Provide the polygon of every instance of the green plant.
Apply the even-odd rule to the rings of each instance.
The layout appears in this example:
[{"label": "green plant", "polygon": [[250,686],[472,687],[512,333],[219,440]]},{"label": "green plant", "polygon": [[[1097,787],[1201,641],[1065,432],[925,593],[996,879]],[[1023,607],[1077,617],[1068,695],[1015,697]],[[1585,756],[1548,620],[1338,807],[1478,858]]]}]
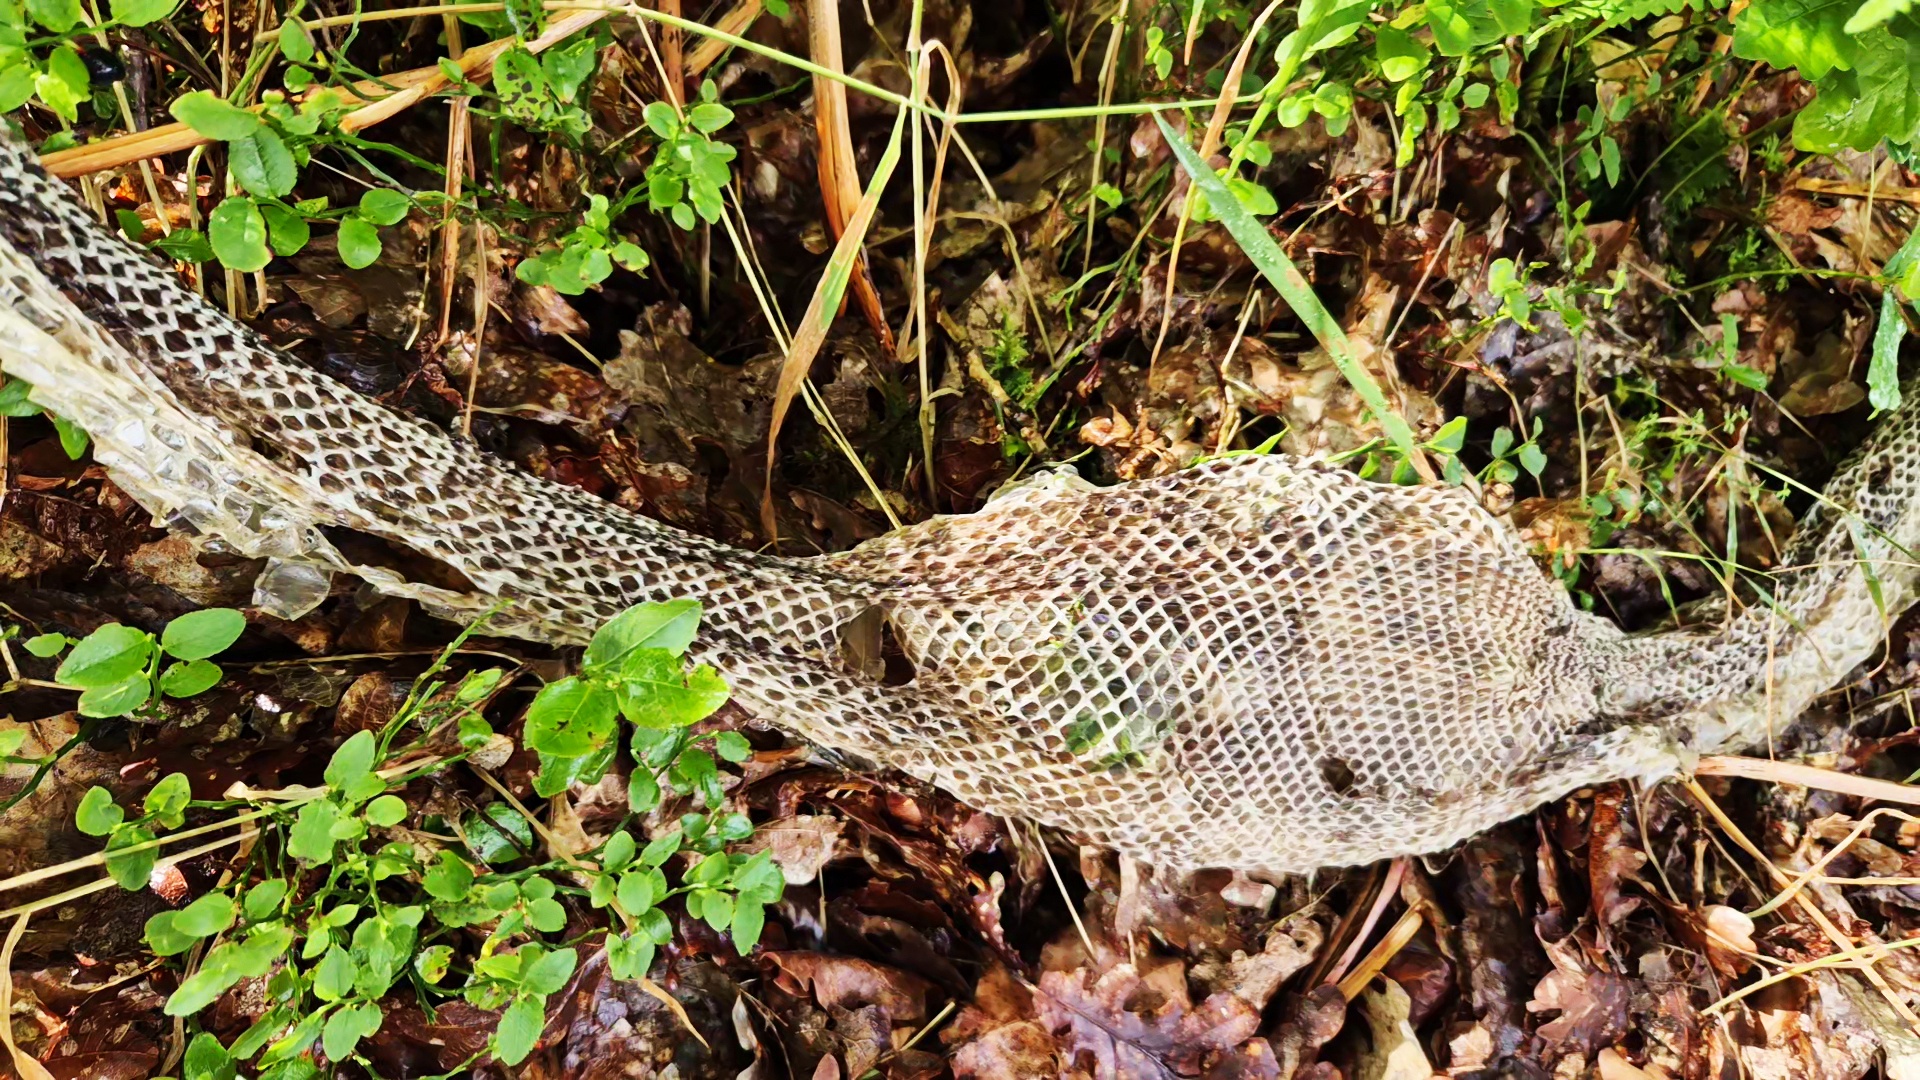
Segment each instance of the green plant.
[{"label": "green plant", "polygon": [[1527,280],[1531,267],[1517,267],[1511,258],[1502,257],[1494,260],[1488,267],[1488,290],[1501,304],[1499,314],[1525,330],[1531,330],[1532,301]]},{"label": "green plant", "polygon": [[63,450],[70,459],[77,460],[86,450],[90,441],[85,431],[67,419],[48,412],[30,400],[32,385],[18,378],[8,377],[0,386],[0,416],[21,418],[45,415],[52,423]]},{"label": "green plant", "polygon": [[1505,426],[1496,429],[1489,445],[1490,462],[1479,474],[1481,480],[1510,484],[1517,479],[1521,468],[1537,479],[1547,464],[1546,455],[1537,442],[1543,428],[1543,421],[1537,415],[1534,419],[1531,437],[1524,442],[1516,443],[1514,432]]},{"label": "green plant", "polygon": [[1915,228],[1886,264],[1881,275],[1882,295],[1867,377],[1870,404],[1877,410],[1897,409],[1902,399],[1898,369],[1898,357],[1900,346],[1909,330],[1901,307],[1902,298],[1913,305],[1920,296],[1920,228]]},{"label": "green plant", "polygon": [[171,621],[159,636],[117,623],[105,625],[79,640],[55,632],[26,639],[23,647],[34,656],[48,658],[67,653],[54,675],[60,686],[81,691],[77,709],[83,717],[129,716],[155,705],[161,697],[183,698],[202,693],[220,681],[222,670],[209,659],[228,648],[246,628],[243,615],[232,609],[217,608],[191,612]]},{"label": "green plant", "polygon": [[516,268],[516,277],[531,285],[547,285],[564,294],[577,295],[608,278],[615,263],[635,273],[645,270],[650,260],[645,250],[630,240],[615,236],[612,231],[609,202],[606,196],[596,193],[590,196],[582,224],[560,238],[556,244],[521,262]]},{"label": "green plant", "polygon": [[722,209],[721,191],[731,180],[730,162],[737,156],[733,147],[709,137],[732,122],[733,112],[718,101],[718,89],[710,79],[701,85],[700,98],[683,116],[666,102],[651,102],[644,110],[645,121],[661,141],[647,173],[647,197],[651,210],[667,212],[683,230],[693,230],[697,218],[711,224],[719,220]]},{"label": "green plant", "polygon": [[0,112],[12,111],[35,99],[68,124],[78,122],[80,105],[94,99],[93,79],[81,54],[80,37],[85,36],[103,40],[107,31],[148,26],[169,16],[178,0],[110,0],[107,19],[94,26],[81,0],[0,0]]},{"label": "green plant", "polygon": [[190,230],[179,230],[166,240],[168,254],[189,260],[208,251],[229,269],[247,273],[263,269],[274,255],[289,256],[301,251],[310,240],[310,219],[338,219],[340,259],[352,269],[370,265],[382,250],[376,227],[395,224],[407,215],[413,201],[406,193],[378,186],[364,193],[357,207],[329,213],[325,198],[287,202],[313,149],[338,137],[332,129],[346,106],[344,97],[332,91],[315,92],[295,106],[278,92],[267,92],[259,110],[244,109],[204,90],[176,98],[169,111],[200,134],[227,145],[229,177],[235,188],[208,215],[204,247]]},{"label": "green plant", "polygon": [[1817,88],[1815,98],[1795,116],[1793,132],[1795,146],[1811,151],[1872,150],[1883,141],[1910,147],[1920,135],[1920,23],[1900,0],[1838,0],[1754,0],[1736,18],[1732,52],[1743,59],[1760,60],[1780,69],[1795,69]]},{"label": "green plant", "polygon": [[[691,736],[685,726],[709,714],[727,695],[711,668],[687,669],[683,658],[700,617],[697,603],[641,604],[612,619],[592,638],[580,675],[545,686],[527,716],[526,739],[593,758],[613,742],[620,715],[633,722],[631,800],[636,815],[658,808],[664,787],[705,802],[642,845],[623,823],[596,851],[580,857],[535,855],[533,826],[513,801],[494,802],[453,822],[405,797],[406,784],[474,751],[503,743],[481,711],[506,682],[501,669],[481,669],[450,681],[443,673],[458,640],[424,674],[394,718],[379,730],[357,732],[335,748],[317,788],[292,788],[238,820],[260,820],[265,834],[244,868],[228,882],[146,922],[146,940],[158,956],[181,958],[185,976],[166,1003],[167,1015],[191,1017],[247,977],[265,977],[263,1014],[229,1046],[204,1031],[191,1039],[182,1068],[186,1077],[231,1078],[250,1060],[256,1077],[317,1077],[309,1052],[316,1045],[335,1063],[349,1061],[383,1022],[381,1000],[401,986],[425,1002],[456,997],[503,1013],[489,1050],[509,1066],[526,1058],[539,1038],[550,997],[565,987],[579,964],[578,941],[550,941],[568,927],[568,901],[613,916],[604,936],[608,966],[616,978],[643,978],[674,930],[663,905],[677,901],[747,953],[759,941],[767,905],[780,899],[784,881],[770,854],[734,855],[725,849],[754,831],[745,815],[720,811],[723,798],[715,757],[743,761],[751,747],[735,732]],[[193,803],[185,776],[174,773],[149,790],[131,821],[103,787],[89,790],[75,813],[82,832],[108,837],[107,868],[121,887],[144,888],[155,863],[156,831],[181,827],[189,809],[215,810],[230,803]],[[460,751],[445,760],[428,749],[439,731],[453,731]],[[466,927],[479,934],[477,951],[458,948]],[[558,772],[581,775],[574,758],[554,758]],[[422,841],[452,833],[466,842],[438,847]]]},{"label": "green plant", "polygon": [[503,52],[496,63],[494,83],[501,105],[501,115],[528,130],[559,133],[577,139],[591,129],[592,123],[583,106],[583,89],[595,71],[599,49],[605,42],[603,33],[588,33],[537,56],[520,44]]}]

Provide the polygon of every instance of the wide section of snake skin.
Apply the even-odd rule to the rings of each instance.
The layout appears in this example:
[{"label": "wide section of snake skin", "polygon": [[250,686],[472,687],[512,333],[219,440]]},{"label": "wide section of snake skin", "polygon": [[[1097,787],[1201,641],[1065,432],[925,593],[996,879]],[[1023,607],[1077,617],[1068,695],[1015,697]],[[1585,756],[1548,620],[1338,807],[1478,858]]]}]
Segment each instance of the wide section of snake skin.
[{"label": "wide section of snake skin", "polygon": [[[1586,783],[1673,771],[1691,743],[1738,744],[1765,730],[1764,702],[1806,700],[1871,651],[1885,621],[1863,598],[1906,602],[1913,575],[1892,553],[1912,540],[1913,502],[1874,493],[1920,491],[1912,420],[1894,422],[1834,489],[1863,516],[1814,515],[1799,550],[1825,567],[1782,578],[1776,605],[1731,616],[1717,631],[1634,638],[1577,609],[1506,527],[1460,489],[1373,484],[1334,467],[1282,456],[1232,458],[1164,478],[1102,490],[1054,473],[966,516],[936,518],[842,554],[812,559],[768,558],[691,536],[517,470],[311,371],[184,289],[175,274],[104,231],[12,141],[0,134],[0,368],[35,383],[35,399],[89,428],[101,461],[156,515],[237,550],[352,571],[458,618],[507,600],[499,627],[533,638],[578,643],[604,618],[635,601],[690,596],[707,605],[697,656],[718,666],[750,709],[820,744],[910,772],[986,809],[1061,826],[1171,870],[1215,866],[1292,872],[1438,849]],[[348,560],[335,542],[343,530],[376,536],[441,561],[471,586],[438,589]],[[1865,521],[1876,570],[1869,589],[1844,520]],[[910,670],[890,674],[877,655],[890,639]]]}]

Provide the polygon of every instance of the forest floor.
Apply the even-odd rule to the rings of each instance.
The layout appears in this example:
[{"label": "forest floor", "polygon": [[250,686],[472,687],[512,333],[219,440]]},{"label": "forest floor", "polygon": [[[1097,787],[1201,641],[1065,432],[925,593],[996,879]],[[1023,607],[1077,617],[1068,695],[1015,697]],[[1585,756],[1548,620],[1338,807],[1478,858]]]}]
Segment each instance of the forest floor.
[{"label": "forest floor", "polygon": [[[692,730],[715,739],[720,806],[680,772],[647,813],[631,814],[629,756],[545,799],[521,731],[536,690],[579,658],[483,633],[438,660],[462,629],[341,577],[312,611],[278,618],[255,598],[261,563],[205,550],[157,525],[47,418],[15,416],[6,433],[0,608],[19,629],[5,731],[22,731],[0,786],[0,875],[22,874],[101,849],[74,821],[94,784],[130,807],[163,775],[187,775],[190,826],[228,819],[253,792],[312,785],[352,734],[387,729],[422,683],[497,667],[478,715],[518,747],[483,771],[441,770],[402,786],[401,840],[429,867],[443,846],[507,880],[561,879],[555,940],[578,953],[525,1060],[508,1067],[485,1052],[512,995],[442,992],[422,969],[365,998],[378,1029],[301,1045],[245,1075],[846,1078],[1599,1076],[1607,1080],[1920,1076],[1920,930],[1920,830],[1906,814],[1853,797],[1752,779],[1586,789],[1440,855],[1270,882],[1219,872],[1169,882],[1065,835],[983,815],[909,779],[827,758],[728,705]],[[1342,455],[1383,478],[1409,467],[1343,374],[1218,220],[1191,220],[1189,183],[1153,116],[1098,107],[1147,100],[1205,102],[1164,116],[1183,137],[1199,133],[1244,41],[1252,88],[1271,75],[1279,23],[1249,39],[1250,12],[1216,4],[1187,31],[1189,5],[1124,4],[1139,26],[1116,46],[1104,6],[955,0],[843,5],[836,41],[750,1],[685,16],[738,33],[761,51],[615,15],[358,130],[276,121],[289,174],[244,138],[186,154],[79,169],[100,208],[160,245],[271,340],[364,393],[471,435],[485,450],[669,524],[747,548],[840,551],[907,521],[978,508],[996,488],[1058,462],[1099,483],[1158,476],[1235,449]],[[1713,13],[1680,13],[1464,61],[1421,135],[1386,93],[1328,93],[1249,132],[1247,105],[1210,146],[1232,146],[1242,199],[1306,276],[1425,453],[1512,522],[1582,604],[1636,631],[1671,621],[1776,555],[1844,451],[1864,437],[1883,270],[1904,243],[1920,180],[1886,152],[1801,153],[1789,131],[1811,92],[1798,75],[1732,57]],[[90,891],[41,907],[0,949],[14,1068],[61,1077],[233,1076],[187,1051],[201,1031],[232,1047],[288,988],[249,974],[186,1019],[162,1010],[205,951],[157,955],[151,917],[267,875],[250,841],[159,865],[146,887]],[[435,68],[460,24],[433,9],[352,26],[347,2],[308,3],[301,23],[235,0],[116,30],[104,50],[145,129],[190,89],[222,90],[278,63],[382,79]],[[626,822],[645,846],[698,808],[750,821],[735,854],[768,852],[784,883],[749,942],[671,899],[650,981],[614,978],[589,878],[560,873]],[[86,717],[21,640],[122,624],[154,631],[202,607],[245,612],[215,686],[122,716]],[[1882,656],[1777,739],[1778,754],[1895,781],[1920,769],[1908,690],[1920,675],[1920,622],[1900,620]],[[901,112],[866,88],[911,96],[914,36],[945,46],[924,94],[943,108],[1010,116],[923,128],[863,229],[865,255],[782,423],[774,420],[786,356],[766,311],[805,311]],[[477,925],[443,932],[441,969],[473,970],[499,941]],[[270,242],[214,212],[228,170],[254,195]],[[11,885],[0,906],[48,897],[97,877],[97,869]],[[857,83],[837,94],[774,54],[806,58]],[[63,126],[31,108],[18,116],[43,140]],[[367,189],[410,193],[391,214]],[[1867,975],[1831,958],[1864,949]],[[294,897],[326,874],[294,871]]]}]

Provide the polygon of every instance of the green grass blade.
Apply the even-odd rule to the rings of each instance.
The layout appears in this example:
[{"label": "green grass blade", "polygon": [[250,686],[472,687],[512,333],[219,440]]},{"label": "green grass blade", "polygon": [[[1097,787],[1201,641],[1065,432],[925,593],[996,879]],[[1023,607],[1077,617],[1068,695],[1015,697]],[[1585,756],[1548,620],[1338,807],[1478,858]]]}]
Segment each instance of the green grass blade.
[{"label": "green grass blade", "polygon": [[1317,297],[1296,267],[1259,221],[1246,211],[1215,171],[1206,165],[1181,134],[1173,130],[1159,111],[1153,115],[1171,149],[1191,178],[1194,186],[1205,195],[1212,212],[1326,350],[1339,371],[1377,417],[1390,441],[1410,461],[1415,454],[1413,433],[1403,417],[1390,408],[1379,385],[1357,359],[1343,330]]}]

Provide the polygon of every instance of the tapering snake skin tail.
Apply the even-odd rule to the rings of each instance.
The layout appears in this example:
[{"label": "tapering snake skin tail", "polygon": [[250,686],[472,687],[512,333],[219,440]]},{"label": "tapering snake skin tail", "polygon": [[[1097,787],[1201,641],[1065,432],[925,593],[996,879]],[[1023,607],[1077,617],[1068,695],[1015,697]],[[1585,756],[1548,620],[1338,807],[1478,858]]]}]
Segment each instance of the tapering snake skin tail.
[{"label": "tapering snake skin tail", "polygon": [[[1674,771],[1692,750],[1744,745],[1784,722],[1878,646],[1887,618],[1911,600],[1915,572],[1900,552],[1920,541],[1920,434],[1912,411],[1889,421],[1828,491],[1834,505],[1808,517],[1771,604],[1741,611],[1716,631],[1631,637],[1576,608],[1509,530],[1458,488],[1375,485],[1334,468],[1286,456],[1239,457],[1166,478],[1098,490],[1056,473],[971,515],[932,520],[834,557],[769,559],[686,534],[521,472],[311,371],[184,289],[175,274],[104,230],[8,136],[0,132],[0,368],[34,384],[33,400],[87,428],[109,472],[160,519],[249,555],[352,573],[457,618],[509,601],[498,627],[531,638],[579,642],[603,619],[639,599],[698,598],[708,609],[697,654],[718,666],[750,709],[810,739],[922,777],[984,808],[1064,827],[1171,870],[1216,866],[1291,872],[1439,849],[1586,783]],[[332,541],[343,530],[384,538],[455,568],[472,588],[449,591],[351,562]],[[892,686],[856,658],[883,621],[914,665],[911,682]]]}]

